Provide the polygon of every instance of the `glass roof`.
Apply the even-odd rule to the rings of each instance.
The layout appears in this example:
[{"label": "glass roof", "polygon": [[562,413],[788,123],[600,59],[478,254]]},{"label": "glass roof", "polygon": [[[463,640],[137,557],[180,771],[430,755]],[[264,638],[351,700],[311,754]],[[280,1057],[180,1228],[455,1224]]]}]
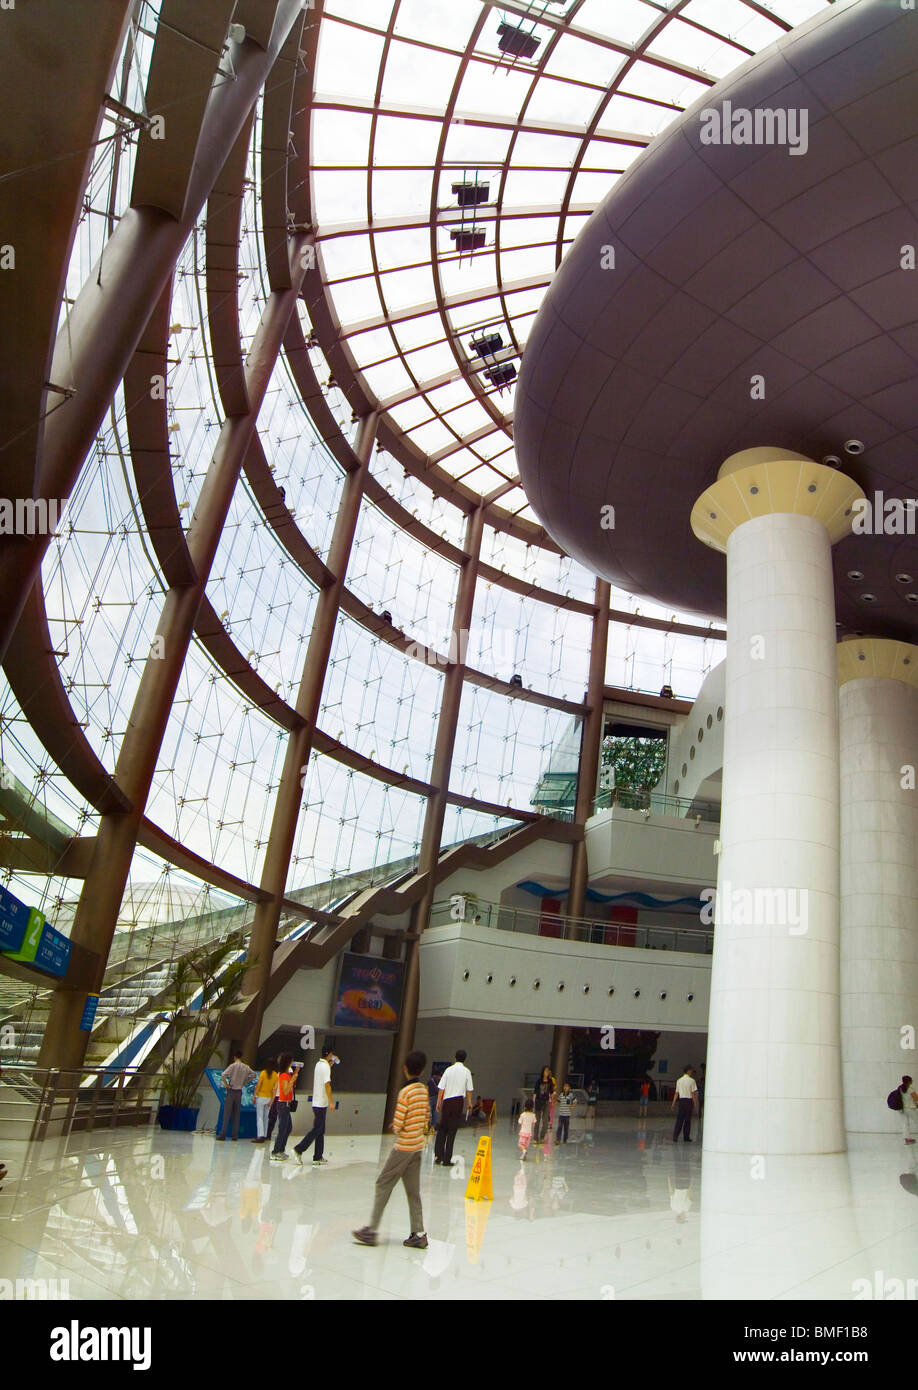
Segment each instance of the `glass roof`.
[{"label": "glass roof", "polygon": [[716,81],[832,0],[517,0],[326,0],[319,34],[309,157],[313,219],[318,231],[320,267],[338,341],[326,349],[346,353],[365,391],[425,459],[421,471],[436,488],[438,471],[484,497],[500,491],[499,510],[537,522],[520,488],[512,441],[514,385],[522,351],[546,287],[583,222],[648,142]]}]

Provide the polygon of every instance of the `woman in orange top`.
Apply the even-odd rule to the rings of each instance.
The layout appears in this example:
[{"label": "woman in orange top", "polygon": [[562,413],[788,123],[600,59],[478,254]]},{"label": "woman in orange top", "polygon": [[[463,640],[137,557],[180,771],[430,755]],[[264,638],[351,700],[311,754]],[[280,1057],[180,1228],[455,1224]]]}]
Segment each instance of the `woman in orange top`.
[{"label": "woman in orange top", "polygon": [[277,1094],[278,1130],[272,1154],[272,1160],[283,1161],[288,1158],[284,1148],[292,1128],[291,1103],[294,1099],[294,1093],[298,1078],[299,1066],[292,1063],[291,1054],[285,1053],[278,1060]]}]

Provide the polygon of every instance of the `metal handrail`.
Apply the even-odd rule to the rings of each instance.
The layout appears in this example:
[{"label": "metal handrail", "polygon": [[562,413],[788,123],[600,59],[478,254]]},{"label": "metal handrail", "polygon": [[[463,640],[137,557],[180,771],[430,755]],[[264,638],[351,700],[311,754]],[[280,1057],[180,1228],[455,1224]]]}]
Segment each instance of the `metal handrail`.
[{"label": "metal handrail", "polygon": [[593,801],[592,814],[617,806],[646,813],[719,824],[721,814],[721,803],[706,799],[682,797],[659,792],[618,786],[601,791]]},{"label": "metal handrail", "polygon": [[4,1105],[35,1104],[36,1111],[30,1135],[31,1140],[44,1140],[51,1122],[62,1122],[62,1133],[68,1137],[74,1129],[89,1132],[98,1126],[116,1127],[121,1123],[136,1125],[149,1123],[152,1113],[149,1093],[162,1091],[163,1076],[132,1066],[113,1071],[106,1067],[52,1068],[8,1064],[3,1067],[3,1082],[19,1091],[23,1098],[14,1102],[4,1096],[0,1087],[0,1114]]},{"label": "metal handrail", "polygon": [[[669,924],[636,923],[632,921],[578,917],[557,913],[546,913],[486,902],[461,894],[434,903],[431,910],[430,926],[461,922],[503,931],[518,932],[550,939],[562,939],[585,943],[651,949],[690,951],[696,954],[712,954],[714,926],[706,927],[692,917],[692,925],[683,927]],[[457,917],[456,897],[464,897],[465,907]]]}]

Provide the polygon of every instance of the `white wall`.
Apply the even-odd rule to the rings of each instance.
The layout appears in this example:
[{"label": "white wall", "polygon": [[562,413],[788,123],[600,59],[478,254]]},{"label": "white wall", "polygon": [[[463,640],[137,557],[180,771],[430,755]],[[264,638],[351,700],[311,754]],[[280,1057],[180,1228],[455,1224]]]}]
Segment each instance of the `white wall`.
[{"label": "white wall", "polygon": [[599,1027],[605,1024],[642,1029],[664,1029],[702,1032],[707,1030],[711,957],[687,953],[604,946],[510,933],[466,923],[431,928],[422,936],[419,1018],[450,1016],[520,1022]]},{"label": "white wall", "polygon": [[716,824],[654,814],[646,816],[641,812],[617,806],[599,814],[589,823],[586,834],[587,853],[591,883],[610,877],[620,876],[630,880],[638,879],[649,885],[712,885],[716,883],[717,871],[713,848],[720,829]]},{"label": "white wall", "polygon": [[452,1062],[456,1050],[463,1047],[468,1053],[467,1064],[472,1073],[475,1093],[498,1100],[499,1118],[508,1115],[510,1101],[521,1086],[525,1075],[537,1070],[550,1060],[553,1029],[543,1024],[514,1024],[481,1019],[435,1018],[419,1020],[415,1040],[416,1046],[427,1054],[429,1064],[438,1061]]},{"label": "white wall", "polygon": [[[667,792],[682,797],[694,798],[707,778],[720,773],[723,767],[723,722],[717,718],[717,711],[724,708],[726,664],[723,659],[709,674],[702,686],[692,710],[678,734],[674,732],[668,760],[668,777]],[[699,729],[703,734],[702,740],[698,738]],[[710,716],[711,722],[710,730],[707,721]],[[687,772],[681,772],[684,763]]]}]

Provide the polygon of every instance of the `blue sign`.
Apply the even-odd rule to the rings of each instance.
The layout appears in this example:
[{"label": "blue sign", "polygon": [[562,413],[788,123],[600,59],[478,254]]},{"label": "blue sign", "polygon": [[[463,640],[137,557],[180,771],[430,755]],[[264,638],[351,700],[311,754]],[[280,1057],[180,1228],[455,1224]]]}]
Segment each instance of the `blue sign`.
[{"label": "blue sign", "polygon": [[99,998],[99,995],[90,993],[86,997],[79,1027],[81,1031],[91,1032],[94,1025]]},{"label": "blue sign", "polygon": [[29,919],[30,909],[4,887],[0,886],[0,950],[12,952],[18,951],[22,946]]},{"label": "blue sign", "polygon": [[45,922],[34,960],[35,967],[46,973],[59,977],[66,976],[72,948],[70,940]]},{"label": "blue sign", "polygon": [[333,1025],[365,1028],[380,1031],[394,1031],[398,1025],[404,969],[403,962],[345,952],[342,956],[333,1014]]}]

